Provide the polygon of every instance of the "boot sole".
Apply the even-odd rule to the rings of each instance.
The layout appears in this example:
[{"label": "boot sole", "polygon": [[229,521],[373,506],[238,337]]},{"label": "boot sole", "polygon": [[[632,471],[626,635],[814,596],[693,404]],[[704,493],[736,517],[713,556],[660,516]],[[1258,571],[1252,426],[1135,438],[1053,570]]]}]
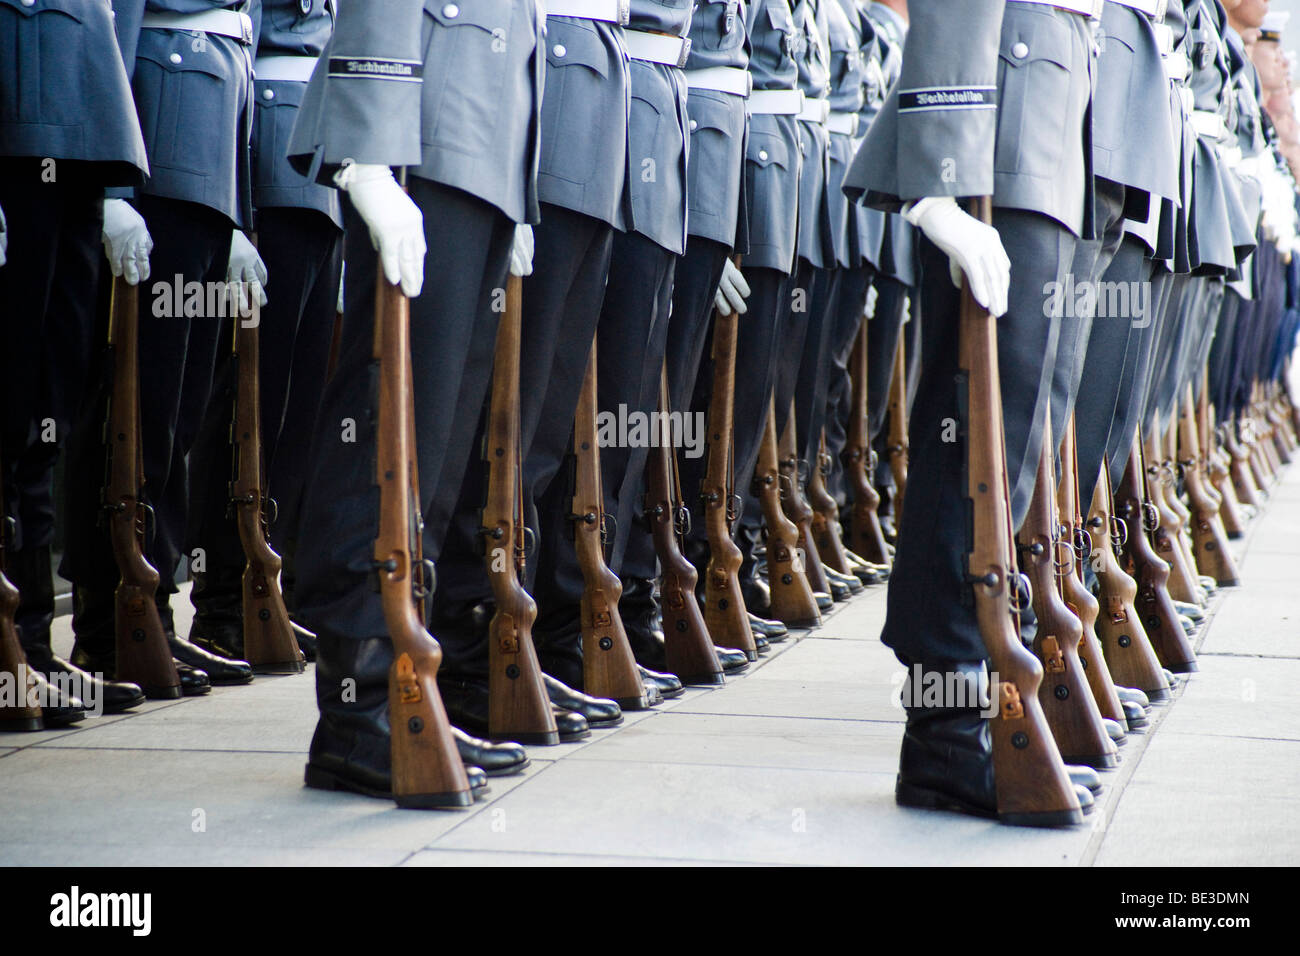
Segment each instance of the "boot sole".
[{"label": "boot sole", "polygon": [[182,689],[181,685],[169,685],[153,687],[141,687],[147,700],[171,700],[178,699],[184,696],[197,696],[197,693],[190,693]]},{"label": "boot sole", "polygon": [[400,808],[421,809],[446,809],[470,807],[479,793],[486,793],[488,788],[484,787],[477,791],[465,792],[457,791],[448,793],[395,795],[388,791],[381,791],[355,783],[334,773],[308,764],[305,769],[304,782],[306,787],[325,791],[357,793],[369,797],[394,801]]},{"label": "boot sole", "polygon": [[6,719],[0,720],[0,733],[13,732],[33,732],[45,730],[45,723],[41,716],[26,718]]},{"label": "boot sole", "polygon": [[697,675],[677,675],[683,684],[689,686],[721,686],[725,684],[725,672],[712,672],[712,673]]},{"label": "boot sole", "polygon": [[1117,754],[1085,755],[1063,755],[1062,760],[1068,764],[1084,765],[1101,770],[1118,768],[1120,762]]},{"label": "boot sole", "polygon": [[251,664],[254,675],[296,675],[305,672],[305,663],[290,660],[289,662],[276,662],[261,664]]},{"label": "boot sole", "polygon": [[521,773],[532,764],[530,758],[526,758],[518,764],[513,764],[508,767],[493,770],[489,770],[477,764],[474,765],[480,767],[488,777],[501,777],[517,775]]}]

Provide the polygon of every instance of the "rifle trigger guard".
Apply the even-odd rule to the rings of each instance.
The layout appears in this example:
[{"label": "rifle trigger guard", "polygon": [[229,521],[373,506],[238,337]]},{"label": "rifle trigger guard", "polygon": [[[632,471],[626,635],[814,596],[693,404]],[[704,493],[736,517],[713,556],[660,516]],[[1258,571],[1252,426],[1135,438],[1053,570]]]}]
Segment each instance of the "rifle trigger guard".
[{"label": "rifle trigger guard", "polygon": [[523,539],[524,537],[523,553],[525,557],[532,557],[536,546],[536,535],[532,528],[525,524],[522,529]]},{"label": "rifle trigger guard", "polygon": [[1159,528],[1160,524],[1160,519],[1159,512],[1155,505],[1150,501],[1143,501],[1141,504],[1143,528],[1149,532],[1153,532]]},{"label": "rifle trigger guard", "polygon": [[690,534],[692,527],[692,515],[688,508],[683,504],[674,509],[673,518],[674,532],[680,536],[685,537]]},{"label": "rifle trigger guard", "polygon": [[[1064,577],[1073,566],[1075,554],[1074,546],[1066,536],[1062,535],[1054,538],[1053,543],[1053,564],[1058,577]],[[1059,560],[1064,547],[1065,560]]]},{"label": "rifle trigger guard", "polygon": [[1028,576],[1022,572],[1014,572],[1015,586],[1009,589],[1009,598],[1011,606],[1016,612],[1022,612],[1028,609],[1032,603],[1032,587]]},{"label": "rifle trigger guard", "polygon": [[420,600],[432,596],[436,590],[437,582],[436,567],[434,561],[428,558],[422,558],[419,563],[422,570],[420,584],[416,589],[416,599]]},{"label": "rifle trigger guard", "polygon": [[264,498],[265,518],[267,525],[274,525],[278,518],[278,503],[276,499],[266,495]]},{"label": "rifle trigger guard", "polygon": [[870,449],[869,462],[870,475],[873,479],[879,463],[879,457],[877,452],[874,447]]},{"label": "rifle trigger guard", "polygon": [[740,495],[734,493],[728,496],[727,513],[727,518],[728,522],[733,522],[738,519],[743,502]]},{"label": "rifle trigger guard", "polygon": [[1094,544],[1090,533],[1085,527],[1077,527],[1073,529],[1073,545],[1075,553],[1079,560],[1085,560],[1091,555]]},{"label": "rifle trigger guard", "polygon": [[1127,543],[1128,537],[1128,526],[1124,519],[1111,514],[1110,518],[1111,526],[1111,536],[1116,548],[1121,548]]}]

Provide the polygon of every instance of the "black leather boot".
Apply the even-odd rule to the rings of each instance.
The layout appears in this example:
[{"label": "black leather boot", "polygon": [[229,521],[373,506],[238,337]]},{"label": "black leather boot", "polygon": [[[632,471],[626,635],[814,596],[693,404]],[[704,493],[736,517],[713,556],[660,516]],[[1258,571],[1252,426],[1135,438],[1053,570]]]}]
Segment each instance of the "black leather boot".
[{"label": "black leather boot", "polygon": [[748,610],[759,616],[767,616],[771,614],[771,597],[769,584],[759,569],[765,569],[766,550],[762,542],[762,529],[749,526],[741,522],[737,528],[736,540],[742,554],[742,564],[738,573],[742,596]]},{"label": "black leather boot", "polygon": [[785,624],[779,621],[764,619],[749,611],[748,616],[752,633],[763,636],[770,643],[779,643],[788,639],[789,631]]},{"label": "black leather boot", "polygon": [[72,695],[107,714],[122,713],[145,701],[145,695],[139,686],[133,683],[102,680],[54,654],[50,643],[55,600],[50,548],[46,546],[10,553],[6,571],[12,582],[19,589],[21,602],[16,617],[20,640],[29,666],[54,686],[69,688]]},{"label": "black leather boot", "polygon": [[[443,702],[450,721],[458,727],[475,736],[493,740],[489,727],[489,686],[487,678],[466,678],[440,672],[438,679]],[[552,705],[561,742],[573,742],[590,737],[591,729],[587,719],[581,714]],[[522,743],[533,743],[525,738]]]},{"label": "black leather boot", "polygon": [[[116,674],[115,600],[113,590],[87,587],[74,585],[72,622],[75,640],[71,663],[78,668],[96,674],[102,674],[106,680],[114,680]],[[206,671],[174,659],[183,696],[201,696],[210,692],[212,686]]]},{"label": "black leather boot", "polygon": [[456,741],[460,757],[467,767],[476,767],[482,769],[487,776],[501,776],[521,773],[530,763],[526,750],[519,744],[511,742],[495,743],[472,736],[454,725],[452,731]]},{"label": "black leather boot", "polygon": [[190,597],[194,608],[194,615],[188,638],[189,642],[203,650],[227,659],[240,660],[244,652],[242,625],[242,568],[218,568],[193,574],[193,586]]},{"label": "black leather boot", "polygon": [[[388,672],[393,660],[392,644],[386,639],[377,638],[355,641],[324,638],[320,639],[316,675],[316,690],[320,716],[311,742],[304,780],[307,787],[326,790],[344,790],[378,798],[392,799],[391,733],[388,715]],[[452,793],[438,806],[461,807],[469,805],[463,794]],[[477,781],[480,790],[487,785],[485,773],[471,774],[471,789]]]},{"label": "black leather boot", "polygon": [[174,659],[193,668],[200,669],[206,673],[212,686],[249,684],[254,678],[252,667],[243,660],[231,659],[211,653],[178,636],[175,631],[173,616],[169,601],[170,595],[159,590],[155,598],[157,607]]}]

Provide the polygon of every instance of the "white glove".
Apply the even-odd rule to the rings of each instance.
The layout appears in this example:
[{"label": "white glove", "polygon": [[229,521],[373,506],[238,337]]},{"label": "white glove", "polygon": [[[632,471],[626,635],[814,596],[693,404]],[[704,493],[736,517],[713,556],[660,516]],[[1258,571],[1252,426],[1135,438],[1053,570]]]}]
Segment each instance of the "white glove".
[{"label": "white glove", "polygon": [[241,230],[235,229],[232,234],[227,281],[240,316],[247,316],[251,309],[249,295],[256,294],[260,307],[268,303],[264,288],[267,281],[267,270],[256,248]]},{"label": "white glove", "polygon": [[4,265],[6,261],[6,257],[8,236],[6,221],[4,216],[3,209],[0,209],[0,266]]},{"label": "white glove", "polygon": [[966,275],[975,300],[995,317],[1006,313],[1010,275],[1010,263],[996,229],[979,221],[962,210],[953,197],[927,197],[917,201],[904,211],[904,218],[919,229],[949,257],[950,273],[954,284],[960,286],[961,273]]},{"label": "white glove", "polygon": [[740,269],[739,270],[729,258],[724,261],[723,272],[715,296],[715,307],[724,315],[730,315],[733,310],[738,314],[744,314],[747,310],[745,299],[752,293]]},{"label": "white glove", "polygon": [[369,228],[372,245],[378,252],[385,277],[392,284],[400,284],[404,294],[410,299],[418,296],[422,287],[426,246],[423,229],[423,217],[419,208],[394,180],[390,167],[346,162],[334,177],[335,184],[348,194],[358,213]]},{"label": "white glove", "polygon": [[148,279],[150,275],[149,255],[154,245],[142,216],[124,199],[111,198],[104,200],[103,242],[113,275],[124,277],[128,284],[135,285]]},{"label": "white glove", "polygon": [[534,241],[534,235],[532,227],[527,224],[518,224],[515,229],[511,251],[509,271],[511,275],[521,277],[531,275],[533,271]]},{"label": "white glove", "polygon": [[873,283],[868,289],[865,301],[864,310],[864,316],[869,319],[875,318],[875,311],[878,299],[878,289]]}]

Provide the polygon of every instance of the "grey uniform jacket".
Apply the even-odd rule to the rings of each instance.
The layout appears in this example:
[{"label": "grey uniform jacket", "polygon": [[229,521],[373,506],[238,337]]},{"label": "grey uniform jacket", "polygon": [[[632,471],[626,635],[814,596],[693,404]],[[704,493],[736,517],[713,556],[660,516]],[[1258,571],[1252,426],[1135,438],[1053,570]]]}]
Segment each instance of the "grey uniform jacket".
[{"label": "grey uniform jacket", "polygon": [[[793,271],[796,246],[800,169],[798,122],[793,115],[759,113],[752,115],[745,157],[745,192],[748,205],[749,247],[744,263],[753,267],[774,269],[788,275]],[[746,27],[750,46],[749,70],[754,91],[793,90],[797,85],[798,67],[795,61],[795,25],[787,0],[754,0],[748,11]]]},{"label": "grey uniform jacket", "polygon": [[[628,228],[649,238],[667,250],[680,255],[685,251],[687,228],[686,194],[688,143],[687,88],[682,70],[674,66],[636,59],[630,60],[631,86],[631,106],[627,155],[630,208]],[[650,31],[681,37],[688,36],[693,9],[693,0],[631,0],[628,30]]]},{"label": "grey uniform jacket", "polygon": [[630,102],[630,75],[620,24],[568,17],[548,16],[546,23],[546,73],[541,115],[541,151],[538,178],[540,200],[596,218],[618,228],[623,228],[627,181],[626,156]]},{"label": "grey uniform jacket", "polygon": [[930,195],[962,197],[992,195],[996,205],[1038,212],[1054,219],[1077,235],[1092,235],[1091,143],[1087,126],[1091,79],[1091,34],[1085,18],[1053,7],[996,0],[964,0],[960,5],[934,0],[913,0],[900,80],[865,139],[846,180],[845,191],[884,208],[897,209],[901,203]]},{"label": "grey uniform jacket", "polygon": [[104,0],[36,0],[28,6],[19,0],[0,0],[0,156],[26,156],[95,163],[93,174],[105,185],[132,186],[142,184],[148,172],[148,162],[131,92],[114,33],[111,8]]},{"label": "grey uniform jacket", "polygon": [[[800,147],[802,159],[799,194],[798,256],[817,268],[831,268],[836,265],[838,254],[831,226],[827,185],[829,177],[829,134],[824,123],[799,119]],[[807,100],[828,98],[829,93],[829,56],[825,10],[823,5],[835,0],[798,0],[793,4],[799,71],[799,85]]]},{"label": "grey uniform jacket", "polygon": [[[862,31],[855,12],[851,21],[841,4],[841,0],[822,0],[829,44],[830,109],[836,113],[858,115],[865,99],[866,67],[862,52]],[[831,131],[829,135],[827,188],[829,223],[836,262],[841,267],[857,267],[863,260],[858,219],[842,191],[843,179],[855,150],[852,134]],[[853,210],[861,209],[854,203]]]},{"label": "grey uniform jacket", "polygon": [[346,158],[359,163],[410,167],[410,174],[466,191],[492,205],[516,222],[540,220],[536,183],[544,57],[539,56],[542,27],[534,0],[346,0],[341,4],[334,34],[308,85],[288,149],[295,169],[328,178]]},{"label": "grey uniform jacket", "polygon": [[691,48],[685,67],[688,81],[689,153],[687,192],[689,234],[722,243],[742,253],[746,251],[745,221],[741,213],[745,206],[742,194],[747,118],[745,97],[731,93],[690,86],[691,71],[719,67],[747,70],[749,62],[749,45],[746,33],[747,0],[700,0],[692,17],[690,30]]},{"label": "grey uniform jacket", "polygon": [[150,164],[150,179],[139,191],[144,194],[199,203],[226,215],[236,227],[252,227],[250,146],[252,116],[249,103],[252,83],[251,32],[246,41],[218,34],[142,27],[145,14],[192,14],[221,9],[248,12],[248,0],[114,0],[116,32],[132,87]]},{"label": "grey uniform jacket", "polygon": [[[338,189],[318,183],[294,169],[288,161],[289,140],[307,85],[305,81],[257,78],[255,61],[254,102],[251,152],[253,171],[253,203],[255,208],[286,207],[313,209],[329,217],[336,226],[342,229],[342,216]],[[255,3],[253,14],[257,58],[288,56],[315,58],[322,53],[332,32],[334,19],[333,0],[261,0]]]},{"label": "grey uniform jacket", "polygon": [[[1237,262],[1232,225],[1234,218],[1244,217],[1235,189],[1224,183],[1229,171],[1223,166],[1216,149],[1217,137],[1198,134],[1196,138],[1193,177],[1193,200],[1188,231],[1190,259],[1194,273],[1221,275],[1234,270]],[[1196,111],[1218,114],[1228,126],[1235,125],[1236,98],[1231,91],[1227,57],[1213,12],[1199,0],[1187,0],[1186,11],[1192,42],[1192,70],[1191,83]]]},{"label": "grey uniform jacket", "polygon": [[[862,101],[858,111],[858,125],[851,151],[855,154],[863,136],[883,104],[887,87],[883,59],[888,48],[878,35],[875,24],[867,12],[869,4],[864,0],[839,0],[846,15],[859,34],[859,55],[862,71]],[[881,246],[885,235],[888,213],[856,203],[847,203],[849,215],[855,223],[856,244],[854,252],[859,264],[866,261],[879,270]]]},{"label": "grey uniform jacket", "polygon": [[1093,167],[1096,176],[1172,201],[1178,198],[1178,146],[1172,135],[1167,77],[1152,23],[1141,11],[1107,0],[1103,10],[1093,114]]}]

